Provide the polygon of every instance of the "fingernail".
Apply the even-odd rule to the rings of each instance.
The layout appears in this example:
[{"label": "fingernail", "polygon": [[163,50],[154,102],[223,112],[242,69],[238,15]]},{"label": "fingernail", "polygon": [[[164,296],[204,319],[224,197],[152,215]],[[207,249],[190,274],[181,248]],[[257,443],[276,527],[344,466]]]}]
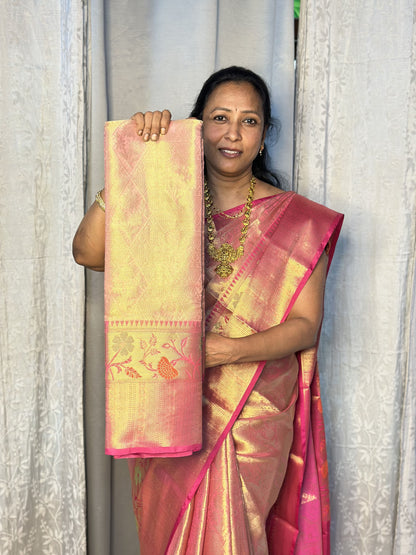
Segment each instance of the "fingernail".
[{"label": "fingernail", "polygon": [[146,133],[143,137],[144,141],[148,141],[149,137],[149,133]]},{"label": "fingernail", "polygon": [[162,135],[166,134],[166,128],[162,127],[160,132],[161,132]]},{"label": "fingernail", "polygon": [[139,136],[141,136],[143,132],[143,130],[138,130],[137,132]]},{"label": "fingernail", "polygon": [[152,141],[156,141],[158,137],[158,135],[154,133],[153,135],[152,133],[151,139]]}]

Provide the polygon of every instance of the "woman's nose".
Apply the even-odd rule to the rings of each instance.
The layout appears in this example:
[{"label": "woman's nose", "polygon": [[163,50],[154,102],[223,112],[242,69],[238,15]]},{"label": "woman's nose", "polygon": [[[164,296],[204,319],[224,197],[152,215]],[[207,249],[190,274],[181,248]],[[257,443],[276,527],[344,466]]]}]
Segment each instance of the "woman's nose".
[{"label": "woman's nose", "polygon": [[230,122],[227,129],[225,137],[233,141],[241,139],[241,135],[239,123],[237,122]]}]

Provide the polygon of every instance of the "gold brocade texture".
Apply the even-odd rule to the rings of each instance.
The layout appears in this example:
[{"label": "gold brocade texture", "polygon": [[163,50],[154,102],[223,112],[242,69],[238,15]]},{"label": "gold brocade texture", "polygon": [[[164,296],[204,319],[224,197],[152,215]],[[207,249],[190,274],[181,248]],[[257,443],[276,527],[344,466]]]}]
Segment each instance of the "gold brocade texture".
[{"label": "gold brocade texture", "polygon": [[[315,366],[315,351],[311,350],[299,374],[297,357],[293,355],[267,364],[248,363],[209,368],[204,377],[203,430],[203,449],[185,459],[153,460],[146,466],[138,459],[130,462],[134,500],[142,555],[151,555],[155,553],[205,555],[223,553],[229,555],[267,554],[266,522],[269,512],[286,480],[287,468],[295,466],[298,473],[287,488],[290,497],[283,500],[283,505],[290,503],[290,510],[299,506],[306,456],[303,450],[291,452],[292,439],[299,426],[297,419],[298,375],[305,389],[300,396],[308,412],[308,393]],[[286,193],[254,203],[244,256],[237,261],[233,274],[226,281],[215,273],[215,262],[206,257],[206,296],[207,300],[206,329],[231,337],[239,337],[269,328],[283,320],[334,230],[337,215],[322,208],[315,214],[313,204],[292,193]],[[220,241],[236,244],[241,226],[237,220],[223,218],[220,214],[215,221]],[[296,523],[289,514],[286,522],[290,532],[284,542],[274,538],[272,553],[285,555],[292,551],[286,547],[297,534]],[[328,525],[326,485],[322,482],[324,525]],[[324,440],[319,449],[325,450]]]},{"label": "gold brocade texture", "polygon": [[168,135],[155,142],[145,142],[137,135],[135,122],[129,120],[106,123],[106,239],[105,272],[106,374],[106,453],[118,456],[148,456],[188,454],[201,446],[201,411],[203,291],[203,195],[201,122],[190,120],[172,122]]}]

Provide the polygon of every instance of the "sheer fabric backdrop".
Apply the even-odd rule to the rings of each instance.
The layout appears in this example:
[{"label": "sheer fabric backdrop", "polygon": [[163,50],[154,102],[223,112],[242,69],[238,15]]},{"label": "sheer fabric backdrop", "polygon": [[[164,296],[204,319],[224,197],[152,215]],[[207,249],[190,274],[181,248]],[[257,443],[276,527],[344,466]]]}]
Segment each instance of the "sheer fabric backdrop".
[{"label": "sheer fabric backdrop", "polygon": [[74,264],[71,251],[72,237],[83,212],[84,151],[84,78],[83,73],[85,26],[85,7],[81,1],[17,0],[1,4],[0,29],[0,99],[1,111],[0,134],[0,380],[0,553],[4,555],[27,554],[82,554],[86,552],[83,417],[83,348],[84,272]]},{"label": "sheer fabric backdrop", "polygon": [[415,446],[415,292],[414,288],[416,209],[416,66],[415,1],[407,0],[392,3],[388,0],[373,0],[358,3],[341,0],[308,0],[301,3],[297,100],[295,180],[298,192],[347,214],[328,284],[325,322],[322,333],[321,374],[329,453],[332,512],[332,549],[335,554],[410,554],[416,552]]}]

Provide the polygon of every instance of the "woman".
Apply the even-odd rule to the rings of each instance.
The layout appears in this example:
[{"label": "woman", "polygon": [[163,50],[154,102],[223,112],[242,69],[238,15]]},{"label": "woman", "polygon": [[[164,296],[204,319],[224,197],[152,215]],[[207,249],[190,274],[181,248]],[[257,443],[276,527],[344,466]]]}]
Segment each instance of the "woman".
[{"label": "woman", "polygon": [[[251,71],[236,66],[215,72],[203,86],[191,115],[202,120],[205,161],[206,241],[206,369],[204,384],[204,449],[190,457],[171,459],[134,460],[130,462],[134,502],[142,553],[236,554],[289,553],[328,553],[329,517],[326,481],[326,459],[316,366],[316,349],[322,317],[325,279],[343,217],[294,193],[281,190],[275,177],[267,170],[265,138],[271,126],[270,97],[264,81]],[[77,262],[97,270],[104,268],[104,214],[95,202],[82,222],[74,240],[74,255]],[[170,112],[135,114],[138,132],[146,142],[169,132]],[[309,521],[312,532],[305,528]]]}]

